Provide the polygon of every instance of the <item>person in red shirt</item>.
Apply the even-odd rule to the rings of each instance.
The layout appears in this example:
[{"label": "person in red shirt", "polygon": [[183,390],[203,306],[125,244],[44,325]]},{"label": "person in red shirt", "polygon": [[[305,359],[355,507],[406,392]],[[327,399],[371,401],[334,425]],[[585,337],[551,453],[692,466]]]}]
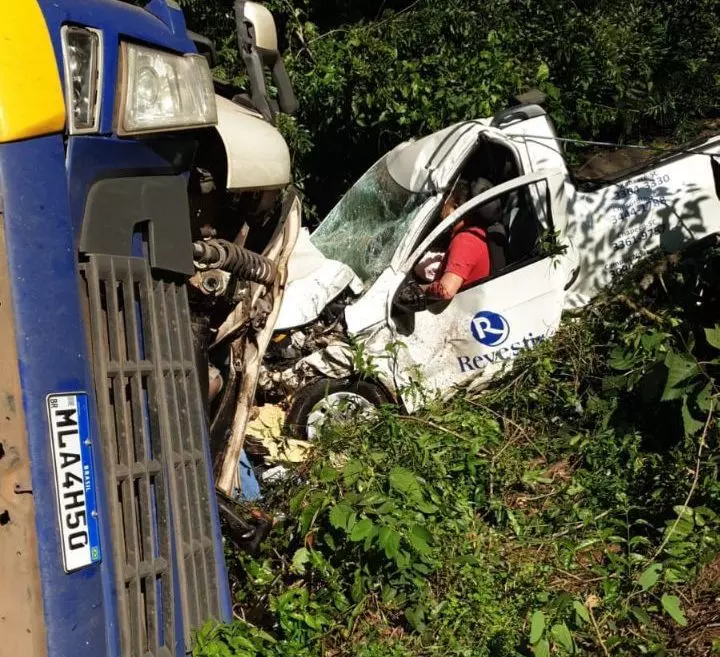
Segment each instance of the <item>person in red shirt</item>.
[{"label": "person in red shirt", "polygon": [[[497,222],[500,217],[502,207],[500,201],[496,199],[485,204],[467,214],[453,228],[449,246],[442,258],[431,282],[421,285],[409,285],[399,292],[398,304],[412,310],[424,309],[429,301],[449,301],[460,291],[491,275],[491,259],[487,233],[485,227]],[[470,195],[470,188],[467,182],[461,179],[457,183],[441,210],[441,221],[445,219],[468,200]],[[479,179],[472,185],[472,195],[476,196],[491,188],[492,184],[484,179]]]}]

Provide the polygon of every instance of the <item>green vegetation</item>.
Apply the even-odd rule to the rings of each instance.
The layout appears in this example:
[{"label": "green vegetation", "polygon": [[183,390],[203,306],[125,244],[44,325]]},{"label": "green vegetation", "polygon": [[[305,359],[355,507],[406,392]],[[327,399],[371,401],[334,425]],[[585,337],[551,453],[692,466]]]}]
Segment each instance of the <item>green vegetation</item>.
[{"label": "green vegetation", "polygon": [[231,555],[238,620],[233,625],[203,629],[195,657],[304,656],[407,657],[411,656],[684,655],[720,654],[720,493],[717,406],[720,401],[719,250],[682,259],[652,259],[565,326],[555,337],[521,358],[511,372],[485,395],[465,391],[410,418],[389,407],[372,423],[335,426],[319,441],[313,459],[270,495],[268,505],[282,517],[257,556]]},{"label": "green vegetation", "polygon": [[[720,0],[581,0],[445,0],[441,3],[425,0],[267,0],[284,35],[285,59],[301,106],[296,120],[282,122],[294,150],[297,177],[321,217],[373,161],[400,141],[440,129],[456,121],[489,116],[513,103],[513,95],[536,86],[549,95],[548,108],[560,135],[636,142],[669,130],[682,139],[693,132],[693,120],[717,112],[720,81]],[[182,0],[191,27],[217,39],[222,63],[217,74],[241,84],[230,0]]]},{"label": "green vegetation", "polygon": [[[410,418],[385,408],[375,423],[332,427],[318,442],[313,459],[266,499],[279,522],[258,555],[229,554],[238,620],[230,625],[204,628],[198,638],[195,657],[403,657],[416,656],[681,655],[691,657],[720,653],[720,492],[717,413],[720,352],[719,305],[720,253],[712,252],[678,262],[656,259],[643,266],[564,327],[557,336],[519,359],[511,373],[484,395],[465,391]],[[403,139],[436,130],[455,121],[489,115],[511,104],[513,95],[537,86],[548,95],[548,110],[563,136],[638,142],[660,135],[691,136],[697,119],[716,114],[720,80],[720,0],[596,0],[569,2],[558,0],[414,0],[268,0],[284,36],[285,59],[300,102],[300,113],[280,125],[293,147],[296,176],[320,217],[376,158]],[[217,73],[227,81],[242,85],[230,0],[181,0],[192,28],[217,40],[222,64]]]}]

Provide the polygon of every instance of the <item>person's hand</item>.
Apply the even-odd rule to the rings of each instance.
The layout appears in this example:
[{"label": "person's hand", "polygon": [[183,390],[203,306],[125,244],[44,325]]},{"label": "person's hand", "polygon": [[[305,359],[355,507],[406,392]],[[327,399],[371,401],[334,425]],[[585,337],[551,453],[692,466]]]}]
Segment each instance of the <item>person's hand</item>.
[{"label": "person's hand", "polygon": [[425,290],[426,298],[431,303],[437,301],[446,302],[452,300],[461,288],[464,282],[463,277],[451,272],[445,272],[439,279],[427,286]]},{"label": "person's hand", "polygon": [[394,306],[403,312],[410,313],[424,311],[427,307],[427,300],[424,287],[414,281],[407,281],[400,289],[394,301]]}]

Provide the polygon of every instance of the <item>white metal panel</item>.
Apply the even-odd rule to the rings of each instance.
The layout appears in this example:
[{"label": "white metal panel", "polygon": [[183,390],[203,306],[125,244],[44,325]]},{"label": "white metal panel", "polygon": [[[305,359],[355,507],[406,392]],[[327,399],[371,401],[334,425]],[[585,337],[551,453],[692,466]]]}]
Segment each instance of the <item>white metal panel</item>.
[{"label": "white metal panel", "polygon": [[222,97],[216,95],[218,118],[217,130],[224,144],[228,164],[227,185],[228,191],[256,190],[283,187],[291,182],[291,164],[288,146],[280,133],[275,127],[264,120],[261,115]]},{"label": "white metal panel", "polygon": [[[395,327],[396,339],[404,344],[410,362],[402,364],[404,372],[409,374],[413,367],[417,373],[414,378],[427,390],[442,391],[475,378],[480,383],[485,382],[514,360],[521,351],[531,348],[554,333],[560,322],[566,278],[566,272],[548,257],[459,293],[445,308],[440,305],[407,318],[407,323],[397,321]],[[406,401],[412,403],[412,395]]]},{"label": "white metal panel", "polygon": [[[578,191],[566,209],[569,219],[567,234],[580,255],[580,276],[569,292],[566,304],[570,307],[582,305],[610,283],[614,277],[627,271],[632,265],[658,247],[671,252],[694,240],[720,230],[720,201],[713,176],[710,156],[703,154],[681,157],[621,182],[585,192]],[[720,151],[720,141],[716,141],[714,148]]]},{"label": "white metal panel", "polygon": [[302,229],[297,242],[288,262],[288,280],[275,328],[279,331],[306,325],[316,320],[328,304],[334,299],[348,286],[358,293],[362,290],[362,283],[354,273],[352,269],[343,263],[326,258],[310,241],[307,229]]},{"label": "white metal panel", "polygon": [[403,143],[388,154],[387,161],[388,170],[396,182],[406,189],[414,192],[433,191],[432,187],[441,189],[447,186],[460,163],[477,141],[479,134],[488,128],[480,122],[471,121],[456,124],[415,141]]},{"label": "white metal panel", "polygon": [[392,268],[387,268],[363,296],[345,309],[345,317],[348,333],[352,336],[358,335],[379,324],[386,322],[388,314],[388,304],[390,298],[404,278],[404,274],[395,272]]}]

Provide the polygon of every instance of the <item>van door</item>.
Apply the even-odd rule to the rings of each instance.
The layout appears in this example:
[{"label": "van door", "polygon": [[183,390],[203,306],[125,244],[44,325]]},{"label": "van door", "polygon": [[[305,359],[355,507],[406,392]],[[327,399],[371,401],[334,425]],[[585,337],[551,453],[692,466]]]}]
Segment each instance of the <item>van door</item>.
[{"label": "van door", "polygon": [[[553,242],[552,204],[554,187],[563,183],[561,171],[529,174],[503,184],[469,201],[438,226],[415,250],[403,267],[404,282],[411,280],[413,267],[424,254],[470,211],[500,197],[503,203],[509,240],[507,265],[484,280],[461,291],[448,303],[434,303],[422,312],[408,313],[391,304],[389,323],[397,341],[403,345],[405,375],[412,369],[412,374],[401,378],[420,384],[424,389],[441,391],[476,378],[485,382],[523,351],[533,347],[556,331],[560,321],[566,285],[571,277],[575,259],[574,253],[562,239]],[[544,189],[545,206],[542,220],[538,217],[534,193],[537,188]],[[405,404],[413,406],[413,399],[404,397]]]}]

